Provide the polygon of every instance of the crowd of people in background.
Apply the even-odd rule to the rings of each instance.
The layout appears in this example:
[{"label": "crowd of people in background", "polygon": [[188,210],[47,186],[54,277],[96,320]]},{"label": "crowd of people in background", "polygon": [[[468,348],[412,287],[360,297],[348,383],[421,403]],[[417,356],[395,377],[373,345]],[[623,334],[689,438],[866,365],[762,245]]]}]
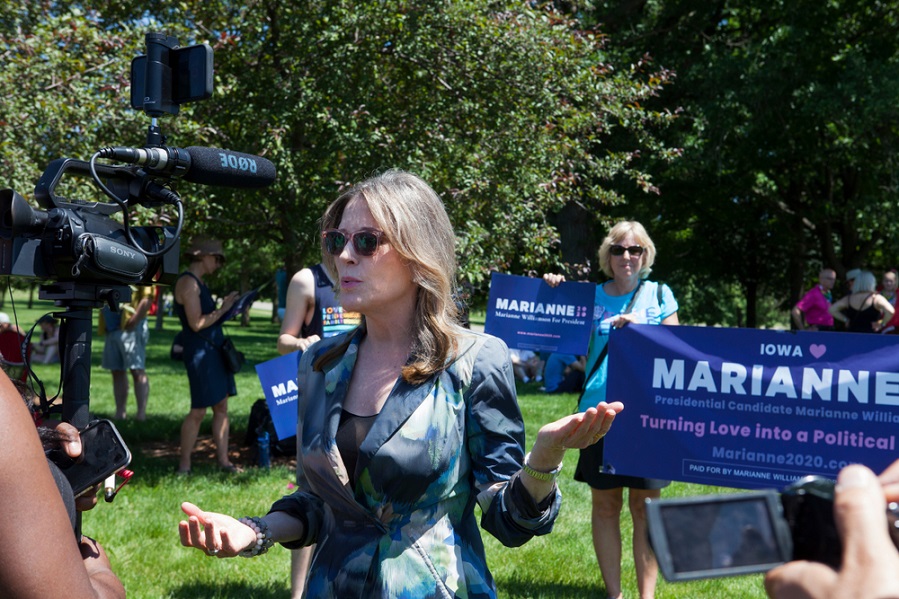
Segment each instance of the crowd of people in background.
[{"label": "crowd of people in background", "polygon": [[896,309],[898,272],[894,269],[884,272],[879,287],[874,273],[860,269],[850,269],[845,276],[847,293],[838,299],[834,299],[833,292],[837,279],[836,271],[831,268],[822,268],[818,274],[818,283],[807,291],[791,310],[791,319],[796,329],[812,331],[842,331],[858,333],[896,334],[899,321],[899,313]]}]

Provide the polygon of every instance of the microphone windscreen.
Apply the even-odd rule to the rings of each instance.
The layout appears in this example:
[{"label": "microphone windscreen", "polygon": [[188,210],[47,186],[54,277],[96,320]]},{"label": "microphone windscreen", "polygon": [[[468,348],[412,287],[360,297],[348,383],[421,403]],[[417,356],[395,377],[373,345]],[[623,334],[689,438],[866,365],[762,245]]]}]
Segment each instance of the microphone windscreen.
[{"label": "microphone windscreen", "polygon": [[273,162],[258,156],[216,148],[192,146],[185,149],[191,157],[191,165],[183,178],[187,181],[205,185],[241,188],[259,188],[271,185],[276,177],[276,170]]}]

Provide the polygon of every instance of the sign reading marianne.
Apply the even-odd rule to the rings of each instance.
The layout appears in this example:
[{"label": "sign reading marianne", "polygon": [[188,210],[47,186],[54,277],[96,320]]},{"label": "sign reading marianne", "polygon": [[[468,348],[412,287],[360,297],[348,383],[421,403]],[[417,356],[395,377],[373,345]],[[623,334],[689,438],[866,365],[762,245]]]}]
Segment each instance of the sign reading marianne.
[{"label": "sign reading marianne", "polygon": [[896,337],[845,333],[818,333],[696,327],[630,325],[614,332],[610,339],[608,401],[619,400],[626,404],[606,439],[604,461],[608,469],[624,474],[746,488],[780,487],[810,473],[834,478],[843,465],[860,462],[879,472],[896,459],[899,418],[899,354]]},{"label": "sign reading marianne", "polygon": [[492,273],[485,325],[485,332],[503,339],[510,348],[566,353],[578,355],[586,354],[592,322],[595,284],[567,282],[552,288],[541,279],[497,273]]},{"label": "sign reading marianne", "polygon": [[256,365],[257,374],[268,406],[271,414],[278,440],[286,439],[296,435],[298,412],[297,404],[298,396],[297,376],[298,362],[301,352],[296,351]]}]

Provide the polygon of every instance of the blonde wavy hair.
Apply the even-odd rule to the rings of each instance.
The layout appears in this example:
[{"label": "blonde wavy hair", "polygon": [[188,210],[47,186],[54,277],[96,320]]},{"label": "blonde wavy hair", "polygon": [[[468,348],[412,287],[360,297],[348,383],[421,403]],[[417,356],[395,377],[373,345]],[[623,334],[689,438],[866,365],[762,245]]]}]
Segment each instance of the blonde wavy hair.
[{"label": "blonde wavy hair", "polygon": [[[413,282],[418,286],[413,327],[414,344],[410,362],[402,369],[403,378],[412,385],[422,382],[443,369],[455,358],[458,336],[466,331],[459,325],[459,312],[453,298],[456,267],[455,234],[441,199],[428,184],[416,175],[404,171],[392,169],[363,181],[341,195],[326,209],[321,220],[321,231],[338,228],[347,205],[354,199],[364,201],[379,229],[383,232],[390,245],[411,268]],[[323,263],[334,281],[338,280],[335,257],[322,248]],[[332,355],[325,355],[316,363],[322,363]],[[344,348],[334,348],[341,353]]]},{"label": "blonde wavy hair", "polygon": [[640,278],[645,279],[649,276],[656,254],[655,246],[642,224],[636,221],[620,221],[612,227],[603,241],[598,251],[598,258],[601,269],[609,278],[613,278],[614,274],[611,265],[611,256],[610,249],[612,245],[616,245],[632,233],[636,241],[644,250],[641,261]]}]

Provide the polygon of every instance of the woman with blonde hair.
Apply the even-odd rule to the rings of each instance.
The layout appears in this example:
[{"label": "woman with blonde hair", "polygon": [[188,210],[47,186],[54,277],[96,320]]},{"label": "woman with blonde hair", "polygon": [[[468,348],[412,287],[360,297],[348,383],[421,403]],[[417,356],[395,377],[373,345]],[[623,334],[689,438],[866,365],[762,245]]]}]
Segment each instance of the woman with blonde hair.
[{"label": "woman with blonde hair", "polygon": [[362,324],[353,331],[317,342],[302,354],[298,378],[298,491],[276,502],[266,516],[239,520],[185,503],[181,507],[189,518],[178,525],[182,544],[222,557],[259,555],[276,541],[292,549],[315,544],[305,595],[318,598],[357,597],[452,597],[491,598],[497,596],[475,516],[475,505],[482,509],[481,526],[510,547],[551,531],[562,500],[555,482],[566,449],[586,447],[605,435],[622,404],[601,404],[541,427],[530,453],[524,456],[524,431],[508,349],[500,339],[461,328],[452,294],[455,271],[455,235],[439,196],[419,177],[400,171],[390,171],[360,183],[333,202],[323,215],[321,235],[324,261],[338,287],[341,305],[363,315]]},{"label": "woman with blonde hair", "polygon": [[851,293],[832,304],[829,310],[834,319],[845,323],[847,332],[868,333],[875,333],[880,331],[893,317],[895,309],[888,299],[876,292],[876,277],[870,271],[860,271],[853,280]]},{"label": "woman with blonde hair", "polygon": [[[606,385],[608,374],[607,351],[609,336],[612,330],[629,324],[678,325],[678,305],[669,286],[647,280],[656,256],[656,248],[644,227],[637,221],[622,221],[613,226],[603,241],[598,252],[599,267],[610,279],[596,287],[593,326],[586,367],[587,377],[579,408],[583,410],[592,403],[606,401]],[[638,588],[641,598],[653,598],[659,569],[648,542],[645,506],[646,498],[657,498],[670,481],[607,473],[603,460],[603,444],[599,443],[581,450],[574,479],[590,485],[592,497],[592,532],[594,548],[607,593],[610,598],[616,599],[622,596],[621,577],[622,542],[620,524],[620,514],[623,507],[623,488],[628,487],[628,505],[633,521],[633,549]],[[562,275],[547,274],[543,278],[554,286],[565,280]]]}]

